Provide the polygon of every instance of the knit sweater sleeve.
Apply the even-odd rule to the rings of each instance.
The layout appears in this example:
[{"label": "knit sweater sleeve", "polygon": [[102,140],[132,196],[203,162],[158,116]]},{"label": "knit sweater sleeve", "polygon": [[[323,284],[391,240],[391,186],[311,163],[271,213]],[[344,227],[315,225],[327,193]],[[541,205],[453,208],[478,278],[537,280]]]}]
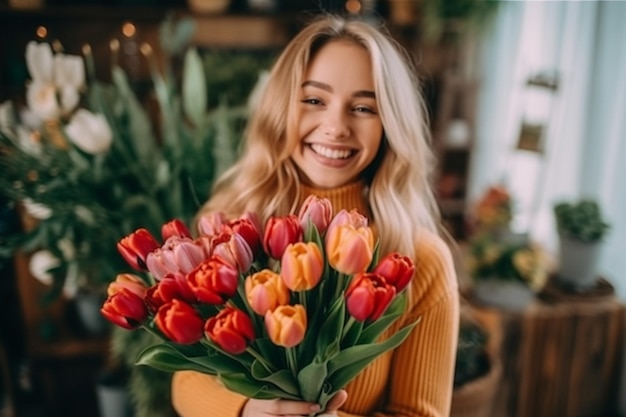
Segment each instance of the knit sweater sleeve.
[{"label": "knit sweater sleeve", "polygon": [[235,417],[239,416],[247,398],[233,392],[224,387],[215,377],[197,372],[193,371],[179,371],[174,374],[172,382],[172,400],[173,406],[179,416],[184,417]]},{"label": "knit sweater sleeve", "polygon": [[[420,321],[405,341],[393,353],[388,377],[388,389],[386,397],[378,412],[368,414],[377,417],[448,417],[450,411],[459,322],[459,298],[455,271],[450,251],[441,239],[433,235],[429,235],[420,247],[416,263],[416,274],[411,289],[412,308],[407,317],[408,321],[419,317]],[[362,415],[339,411],[340,417],[353,417]],[[344,409],[349,409],[354,398],[350,398]]]}]

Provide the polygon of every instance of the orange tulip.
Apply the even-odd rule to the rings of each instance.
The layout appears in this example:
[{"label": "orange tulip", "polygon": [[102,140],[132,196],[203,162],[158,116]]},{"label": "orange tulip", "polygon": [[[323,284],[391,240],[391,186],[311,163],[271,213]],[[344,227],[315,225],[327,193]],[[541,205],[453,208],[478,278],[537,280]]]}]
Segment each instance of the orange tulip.
[{"label": "orange tulip", "polygon": [[329,264],[336,270],[347,275],[351,275],[360,272],[365,271],[372,261],[374,246],[374,236],[372,230],[368,227],[356,227],[350,224],[343,224],[329,229],[326,238],[326,250]]},{"label": "orange tulip", "polygon": [[193,270],[187,276],[187,281],[191,289],[199,301],[210,304],[222,304],[236,293],[239,276],[237,269],[218,257],[213,257],[202,262]]},{"label": "orange tulip", "polygon": [[138,276],[133,274],[127,273],[117,274],[115,281],[110,283],[107,289],[107,295],[110,296],[118,292],[123,288],[125,288],[143,299],[145,295],[148,288],[146,283]]},{"label": "orange tulip", "polygon": [[289,245],[284,252],[281,261],[281,270],[280,274],[283,280],[289,289],[293,291],[303,291],[313,289],[319,282],[323,272],[324,264],[320,248],[314,242],[299,242],[294,244]]},{"label": "orange tulip", "polygon": [[248,303],[255,313],[261,315],[265,315],[267,311],[273,310],[279,306],[284,305],[289,303],[290,294],[288,289],[284,282],[278,274],[268,269],[265,269],[247,277],[245,281],[245,292]]},{"label": "orange tulip", "polygon": [[298,345],[304,338],[307,327],[307,322],[306,311],[302,305],[284,305],[276,308],[275,310],[266,312],[265,317],[265,323],[268,334],[273,343],[277,345],[289,348]]}]

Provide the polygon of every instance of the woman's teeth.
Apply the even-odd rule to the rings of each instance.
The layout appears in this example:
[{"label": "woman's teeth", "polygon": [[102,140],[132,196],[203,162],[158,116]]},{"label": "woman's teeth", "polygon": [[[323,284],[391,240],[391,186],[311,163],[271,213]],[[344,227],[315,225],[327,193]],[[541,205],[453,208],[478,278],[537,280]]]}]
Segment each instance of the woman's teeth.
[{"label": "woman's teeth", "polygon": [[339,150],[327,148],[321,145],[317,144],[311,144],[310,146],[313,151],[320,155],[330,159],[343,159],[348,158],[352,154],[352,150]]}]

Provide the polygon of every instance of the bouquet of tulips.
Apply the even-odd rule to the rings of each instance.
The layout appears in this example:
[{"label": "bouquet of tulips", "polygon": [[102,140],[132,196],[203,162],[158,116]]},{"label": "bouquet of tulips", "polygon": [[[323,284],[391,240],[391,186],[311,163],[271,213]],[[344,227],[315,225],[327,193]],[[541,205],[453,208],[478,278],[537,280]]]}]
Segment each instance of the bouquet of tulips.
[{"label": "bouquet of tulips", "polygon": [[262,399],[277,398],[311,401],[320,404],[323,410],[328,400],[378,356],[403,342],[418,321],[409,323],[391,335],[380,336],[403,313],[406,303],[406,288],[415,273],[413,261],[398,253],[387,254],[379,259],[378,246],[366,217],[355,211],[342,210],[334,216],[330,200],[310,195],[297,215],[270,218],[262,228],[256,214],[249,213],[231,221],[220,213],[205,215],[198,222],[199,237],[192,238],[187,226],[177,219],[162,225],[162,244],[145,229],[139,229],[118,242],[118,249],[126,261],[141,274],[122,273],[108,286],[108,297],[100,312],[113,323],[128,329],[142,328],[159,336],[163,341],[141,351],[137,363],[166,371],[193,370],[217,376],[228,389],[249,397]]}]

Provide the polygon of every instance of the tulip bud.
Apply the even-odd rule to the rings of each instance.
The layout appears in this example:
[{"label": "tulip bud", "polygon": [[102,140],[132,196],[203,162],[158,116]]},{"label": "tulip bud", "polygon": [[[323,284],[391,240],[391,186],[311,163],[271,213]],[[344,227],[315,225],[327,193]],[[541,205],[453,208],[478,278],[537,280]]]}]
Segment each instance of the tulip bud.
[{"label": "tulip bud", "polygon": [[263,242],[264,249],[268,255],[275,259],[281,259],[283,253],[288,245],[302,240],[302,229],[296,215],[290,215],[282,217],[271,217],[266,224]]},{"label": "tulip bud", "polygon": [[281,259],[281,270],[280,274],[287,287],[293,291],[303,291],[312,289],[319,283],[324,269],[324,263],[320,248],[313,242],[299,242],[294,244],[290,244],[285,250]]},{"label": "tulip bud", "polygon": [[239,270],[239,272],[243,273],[249,270],[253,261],[253,254],[251,248],[242,236],[237,233],[221,233],[213,238],[212,246],[214,245],[212,253],[214,256],[218,256]]},{"label": "tulip bud", "polygon": [[141,228],[127,236],[117,243],[117,249],[128,264],[136,270],[143,271],[147,271],[146,260],[149,254],[159,248],[159,244],[149,231],[145,228]]},{"label": "tulip bud", "polygon": [[215,316],[208,319],[205,324],[204,329],[205,336],[215,343],[226,352],[234,355],[239,354],[245,351],[248,345],[255,337],[254,329],[252,321],[244,312],[231,306],[227,306]]},{"label": "tulip bud", "polygon": [[118,292],[123,288],[125,288],[143,299],[145,296],[147,290],[147,286],[145,282],[138,276],[133,274],[126,273],[122,274],[118,274],[115,280],[108,285],[107,291],[108,297]]},{"label": "tulip bud", "polygon": [[302,229],[307,230],[309,219],[315,226],[320,234],[324,233],[328,227],[332,219],[332,214],[333,208],[330,200],[314,195],[309,195],[305,200],[300,209],[298,216]]},{"label": "tulip bud", "polygon": [[374,272],[384,277],[389,284],[393,285],[398,293],[406,287],[414,275],[415,271],[415,267],[412,260],[408,256],[403,256],[397,253],[391,253],[382,258],[373,271]]},{"label": "tulip bud", "polygon": [[202,339],[204,322],[196,310],[190,305],[177,299],[173,299],[170,303],[165,304],[159,308],[155,317],[155,322],[158,328],[164,333],[166,337],[176,343],[183,344],[192,344]]},{"label": "tulip bud", "polygon": [[171,236],[175,236],[187,238],[192,237],[187,227],[180,219],[174,219],[162,225],[161,232],[162,237],[163,241],[167,241]]},{"label": "tulip bud", "polygon": [[117,291],[108,297],[100,310],[101,314],[109,321],[121,327],[128,329],[135,329],[145,321],[148,316],[148,310],[142,298],[126,288],[121,288]]},{"label": "tulip bud", "polygon": [[94,155],[103,154],[109,151],[111,147],[113,139],[113,135],[105,116],[101,114],[96,114],[84,109],[78,109],[73,115],[65,129],[67,136],[74,145],[86,153]]},{"label": "tulip bud", "polygon": [[395,287],[387,283],[383,277],[377,274],[364,272],[356,275],[352,280],[345,294],[347,311],[358,321],[364,321],[368,320],[375,321],[380,317],[391,303],[396,293]]},{"label": "tulip bud", "polygon": [[284,282],[278,274],[268,269],[265,269],[247,277],[245,281],[245,292],[248,303],[254,312],[260,315],[265,315],[267,311],[273,310],[281,305],[285,305],[289,303],[290,294],[288,289]]},{"label": "tulip bud", "polygon": [[349,275],[365,271],[372,261],[374,246],[374,238],[372,230],[368,227],[362,227],[356,228],[352,225],[348,224],[344,224],[329,228],[326,238],[326,252],[329,264],[336,270],[342,273]]},{"label": "tulip bud", "polygon": [[202,262],[192,271],[187,276],[187,282],[199,301],[213,305],[222,304],[236,293],[238,284],[239,274],[237,270],[219,257],[213,257]]},{"label": "tulip bud", "polygon": [[227,224],[227,218],[224,213],[218,212],[204,213],[198,220],[198,231],[201,236],[212,236],[217,234],[221,232],[225,224]]},{"label": "tulip bud", "polygon": [[225,230],[241,235],[246,241],[255,255],[261,248],[261,227],[257,216],[253,213],[247,213],[240,218],[230,222],[225,226]]},{"label": "tulip bud", "polygon": [[268,334],[274,344],[288,348],[298,345],[304,338],[307,327],[307,318],[305,308],[301,305],[282,305],[271,311],[267,311],[265,315],[265,323]]}]

